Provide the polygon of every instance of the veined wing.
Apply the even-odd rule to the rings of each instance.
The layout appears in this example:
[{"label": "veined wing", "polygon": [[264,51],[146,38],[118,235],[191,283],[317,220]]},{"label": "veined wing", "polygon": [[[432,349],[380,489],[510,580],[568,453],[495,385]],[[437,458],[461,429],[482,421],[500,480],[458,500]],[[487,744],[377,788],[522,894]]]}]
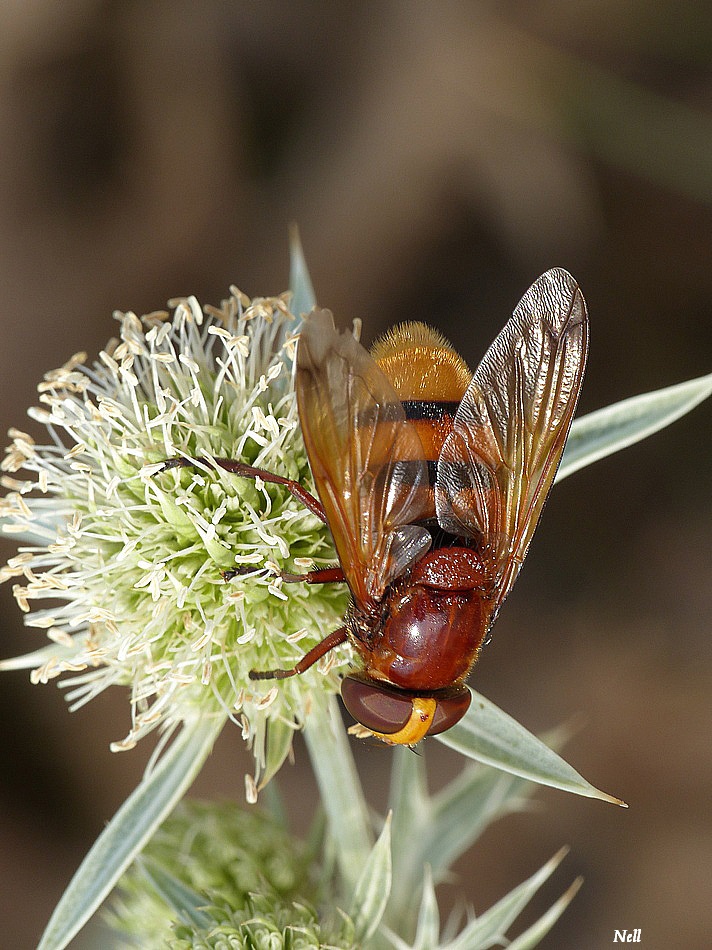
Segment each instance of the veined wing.
[{"label": "veined wing", "polygon": [[406,419],[402,404],[383,371],[349,331],[336,331],[329,310],[314,310],[305,321],[298,344],[296,362],[296,389],[301,427],[312,472],[347,582],[355,599],[364,607],[380,600],[387,585],[429,547],[430,532],[411,523],[421,516],[420,508],[429,480],[423,449],[414,427]]},{"label": "veined wing", "polygon": [[492,564],[495,584],[493,608],[496,612],[515,581],[553,481],[563,451],[581,387],[588,346],[588,318],[584,299],[575,280],[564,270],[556,267],[542,275],[529,289],[482,360],[456,414],[452,433],[441,448],[436,481],[436,508],[439,524],[450,533],[476,540]]}]

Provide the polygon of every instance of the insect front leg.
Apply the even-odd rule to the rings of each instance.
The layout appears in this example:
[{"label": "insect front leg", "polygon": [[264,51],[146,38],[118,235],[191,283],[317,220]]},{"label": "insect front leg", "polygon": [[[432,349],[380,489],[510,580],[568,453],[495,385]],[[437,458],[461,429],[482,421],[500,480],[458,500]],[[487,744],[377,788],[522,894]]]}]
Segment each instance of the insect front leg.
[{"label": "insect front leg", "polygon": [[[266,482],[282,485],[299,501],[325,524],[327,524],[326,516],[321,502],[305,489],[296,481],[238,461],[226,458],[209,459],[202,457],[195,461],[211,466],[215,465],[233,474],[243,477],[255,479],[259,478]],[[167,460],[164,464],[162,471],[180,467],[195,467],[195,462],[186,458],[180,457]]]},{"label": "insect front leg", "polygon": [[276,679],[283,679],[303,673],[327,653],[347,640],[347,627],[342,626],[331,633],[302,657],[295,666],[287,670],[281,669],[262,671],[250,670],[249,677],[253,680]]}]

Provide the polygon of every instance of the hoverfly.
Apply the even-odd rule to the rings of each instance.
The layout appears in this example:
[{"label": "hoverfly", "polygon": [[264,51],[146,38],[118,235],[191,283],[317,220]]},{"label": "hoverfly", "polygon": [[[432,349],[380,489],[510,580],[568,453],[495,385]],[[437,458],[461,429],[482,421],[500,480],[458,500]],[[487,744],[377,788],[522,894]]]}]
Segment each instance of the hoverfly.
[{"label": "hoverfly", "polygon": [[290,670],[252,671],[252,679],[283,678],[302,673],[333,648],[349,640],[364,667],[342,679],[341,696],[348,711],[367,731],[390,744],[415,744],[425,736],[445,731],[462,718],[471,703],[466,679],[519,572],[561,458],[582,383],[588,344],[588,315],[578,284],[563,268],[548,270],[530,287],[472,375],[462,359],[440,334],[421,323],[406,323],[390,331],[368,353],[348,331],[338,331],[328,310],[314,310],[305,320],[296,350],[296,389],[299,417],[318,500],[296,482],[223,458],[214,462],[234,473],[284,485],[330,528],[340,566],[301,574],[282,574],[284,580],[312,583],[347,582],[352,598],[342,626],[330,633]]}]

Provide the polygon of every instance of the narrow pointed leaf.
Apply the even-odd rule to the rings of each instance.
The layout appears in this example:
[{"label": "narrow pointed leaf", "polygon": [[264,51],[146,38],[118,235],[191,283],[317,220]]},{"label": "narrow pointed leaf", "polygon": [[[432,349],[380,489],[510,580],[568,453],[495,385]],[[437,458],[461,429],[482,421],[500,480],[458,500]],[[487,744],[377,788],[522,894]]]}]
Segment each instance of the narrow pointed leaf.
[{"label": "narrow pointed leaf", "polygon": [[395,933],[387,926],[382,926],[378,936],[382,937],[386,940],[388,945],[394,948],[394,950],[413,950],[412,944],[410,944]]},{"label": "narrow pointed leaf", "polygon": [[518,776],[496,769],[479,767],[464,771],[433,799],[430,824],[424,830],[420,843],[423,859],[428,861],[437,880],[477,839],[498,816],[510,812],[534,790],[534,786]]},{"label": "narrow pointed leaf", "polygon": [[550,930],[571,902],[583,883],[583,878],[578,877],[567,890],[541,918],[508,945],[508,950],[533,950]]},{"label": "narrow pointed leaf", "polygon": [[152,772],[145,777],[125,802],[91,848],[54,911],[37,950],[62,950],[87,921],[110,892],[124,871],[184,794],[198,773],[224,723],[224,718],[203,718],[184,728]]},{"label": "narrow pointed leaf", "polygon": [[269,723],[265,769],[260,779],[259,790],[263,790],[279,770],[287,757],[292,748],[294,729],[290,724],[276,718]]},{"label": "narrow pointed leaf", "polygon": [[[417,840],[420,835],[420,830],[430,824],[432,806],[427,790],[425,763],[425,757],[413,754],[411,749],[401,747],[393,750],[392,756],[391,779],[388,806],[393,815],[392,836],[394,856],[405,857],[412,851],[417,849]],[[418,881],[423,867],[418,866],[416,870]],[[403,868],[399,868],[398,876],[401,880]]]},{"label": "narrow pointed leaf", "polygon": [[386,920],[392,928],[397,929],[400,921],[410,921],[415,917],[424,866],[431,868],[436,881],[442,879],[451,866],[498,816],[509,812],[536,787],[519,777],[494,768],[474,766],[462,772],[432,799],[428,800],[428,809],[412,827],[411,833],[402,847],[398,847],[394,835],[394,878],[391,897],[386,913]]},{"label": "narrow pointed leaf", "polygon": [[395,756],[389,805],[394,811],[393,834],[393,887],[384,919],[391,928],[404,933],[404,922],[414,923],[418,910],[418,901],[422,885],[424,866],[429,866],[436,881],[441,879],[453,862],[468,849],[486,827],[500,815],[510,812],[534,789],[532,783],[510,773],[474,764],[462,771],[434,797],[428,797],[422,774],[423,759],[407,750],[398,750]]},{"label": "narrow pointed leaf", "polygon": [[572,426],[557,477],[557,482],[581,468],[635,443],[669,425],[688,412],[712,394],[712,374],[669,387],[632,397],[591,413],[575,420]]},{"label": "narrow pointed leaf", "polygon": [[390,894],[392,875],[390,826],[392,817],[388,814],[381,833],[370,853],[357,882],[351,907],[350,914],[355,926],[355,937],[360,943],[369,939],[375,932],[381,920]]},{"label": "narrow pointed leaf", "polygon": [[290,230],[290,270],[289,287],[292,293],[291,312],[298,318],[303,314],[309,313],[316,305],[316,298],[305,260],[298,229],[295,224]]},{"label": "narrow pointed leaf", "polygon": [[449,730],[436,737],[443,744],[471,758],[529,780],[584,796],[599,799],[627,807],[624,802],[594,787],[558,755],[507,714],[481,695],[473,691],[473,701],[465,717]]},{"label": "narrow pointed leaf", "polygon": [[338,866],[348,894],[353,894],[360,872],[370,853],[373,841],[367,807],[335,698],[331,696],[323,698],[315,697],[312,709],[306,721],[304,735],[320,793],[320,799],[326,811],[331,838],[335,847]]},{"label": "narrow pointed leaf", "polygon": [[437,947],[440,928],[440,919],[431,870],[426,866],[424,876],[421,902],[413,950],[430,950]]},{"label": "narrow pointed leaf", "polygon": [[393,880],[390,899],[384,917],[385,923],[403,936],[414,933],[417,911],[417,903],[423,880],[424,865],[431,857],[423,845],[425,838],[429,838],[428,831],[432,826],[432,803],[428,794],[424,757],[413,754],[411,749],[399,748],[393,750],[389,807],[393,816],[392,830]]},{"label": "narrow pointed leaf", "polygon": [[568,848],[562,848],[558,853],[528,879],[514,889],[485,912],[471,922],[453,942],[452,947],[472,947],[485,948],[502,944],[506,938],[506,932],[543,884],[552,874],[567,852]]},{"label": "narrow pointed leaf", "polygon": [[0,661],[0,671],[9,671],[25,669],[37,669],[53,658],[73,657],[77,653],[77,644],[82,641],[75,641],[75,645],[67,647],[57,643],[49,643],[30,653],[8,658]]},{"label": "narrow pointed leaf", "polygon": [[[51,542],[56,536],[56,531],[52,532],[44,525],[33,530],[33,526],[29,525],[23,530],[16,525],[2,524],[0,521],[0,532],[9,538],[13,544],[22,545],[46,545]],[[56,526],[59,530],[60,525]]]},{"label": "narrow pointed leaf", "polygon": [[172,910],[177,918],[186,924],[190,924],[197,929],[209,929],[213,919],[201,909],[206,905],[206,898],[187,886],[155,861],[144,861],[141,871],[155,891]]}]

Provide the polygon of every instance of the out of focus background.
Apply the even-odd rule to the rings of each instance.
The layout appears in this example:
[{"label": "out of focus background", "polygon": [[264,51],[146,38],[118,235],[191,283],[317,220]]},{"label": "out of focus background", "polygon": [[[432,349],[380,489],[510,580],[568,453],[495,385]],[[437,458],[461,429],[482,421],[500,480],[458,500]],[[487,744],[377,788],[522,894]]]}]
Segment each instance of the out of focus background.
[{"label": "out of focus background", "polygon": [[[297,221],[319,301],[346,323],[361,316],[368,340],[394,321],[421,318],[441,328],[474,366],[529,284],[550,265],[563,265],[578,278],[591,309],[592,347],[580,412],[712,371],[712,11],[709,4],[605,0],[531,0],[527,2],[347,3],[268,0],[258,3],[78,0],[5,1],[0,9],[0,430],[22,426],[39,378],[77,350],[98,351],[114,332],[113,309],[151,310],[184,293],[217,304],[233,282],[251,296],[280,292],[288,283],[288,223]],[[712,406],[707,405],[650,440],[573,476],[554,491],[520,580],[472,679],[474,686],[534,731],[575,723],[565,755],[590,781],[631,803],[628,811],[552,791],[537,792],[534,811],[503,819],[458,866],[459,882],[440,890],[447,905],[462,891],[481,912],[568,842],[572,850],[541,898],[539,913],[580,873],[585,886],[542,947],[593,950],[613,944],[614,929],[639,928],[647,950],[708,947],[712,932],[711,713],[712,661]],[[118,690],[71,717],[56,686],[30,687],[26,673],[12,673],[0,685],[0,944],[14,950],[33,947],[64,886],[97,834],[137,782],[150,749],[111,755],[107,745],[128,730],[126,697]],[[243,774],[250,766],[236,728],[222,738],[192,794],[243,797]],[[39,646],[38,631],[24,631],[8,585],[0,593],[1,654],[6,657]],[[305,749],[297,743],[296,764],[282,772],[282,788],[300,830],[311,781]],[[355,752],[374,804],[383,805],[391,753],[365,745]],[[455,756],[431,741],[427,753],[434,777],[459,767]],[[106,945],[81,937],[75,947]]]}]

